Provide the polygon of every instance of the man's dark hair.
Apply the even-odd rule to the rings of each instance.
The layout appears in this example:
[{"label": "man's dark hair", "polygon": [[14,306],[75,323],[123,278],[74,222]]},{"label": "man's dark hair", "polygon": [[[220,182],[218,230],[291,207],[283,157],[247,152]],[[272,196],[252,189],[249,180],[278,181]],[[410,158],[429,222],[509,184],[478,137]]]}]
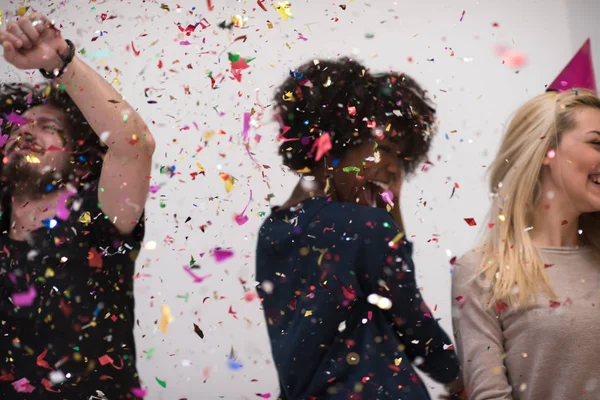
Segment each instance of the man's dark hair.
[{"label": "man's dark hair", "polygon": [[[82,185],[88,182],[92,183],[98,180],[101,172],[102,164],[107,147],[102,144],[96,134],[90,126],[81,112],[64,89],[58,85],[50,83],[45,83],[34,85],[23,83],[0,84],[0,119],[2,119],[2,135],[8,135],[14,127],[9,120],[8,116],[13,112],[20,115],[32,107],[48,104],[64,111],[66,116],[65,136],[69,138],[73,148],[69,148],[73,170],[77,169],[81,175],[77,177],[77,186]],[[11,209],[11,186],[2,172],[3,165],[0,161],[0,234],[8,229]],[[6,150],[4,147],[1,152],[0,157],[5,155]]]},{"label": "man's dark hair", "polygon": [[374,125],[393,141],[400,145],[403,165],[406,174],[411,174],[426,157],[435,131],[435,110],[423,89],[406,74],[388,73],[373,75],[361,64],[349,58],[342,58],[336,61],[318,60],[308,62],[295,71],[291,71],[290,75],[276,91],[275,104],[276,117],[281,124],[280,137],[283,141],[279,149],[284,165],[294,170],[311,169],[316,166],[315,155],[311,150],[315,141],[321,134],[330,133],[332,148],[329,153],[332,158],[340,158],[353,146],[375,137],[373,133]]},{"label": "man's dark hair", "polygon": [[20,115],[32,107],[48,104],[65,111],[67,125],[65,134],[72,140],[74,147],[71,151],[71,161],[80,169],[85,169],[86,173],[84,180],[91,181],[99,179],[103,159],[107,148],[100,141],[97,135],[92,129],[81,112],[64,89],[56,84],[47,82],[35,85],[24,83],[9,83],[0,85],[0,119],[2,119],[2,135],[8,135],[13,127],[7,117],[13,112]]}]

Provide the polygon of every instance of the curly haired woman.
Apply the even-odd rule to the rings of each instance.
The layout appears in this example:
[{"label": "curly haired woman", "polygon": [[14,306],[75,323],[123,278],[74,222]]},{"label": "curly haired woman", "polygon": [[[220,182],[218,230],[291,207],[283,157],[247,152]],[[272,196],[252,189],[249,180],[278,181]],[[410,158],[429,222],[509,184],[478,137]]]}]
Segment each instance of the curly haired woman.
[{"label": "curly haired woman", "polygon": [[280,86],[276,96],[276,117],[280,123],[280,153],[286,166],[302,175],[287,203],[274,209],[260,230],[257,251],[257,277],[280,383],[280,399],[430,399],[427,390],[413,368],[414,364],[454,394],[462,391],[458,361],[450,340],[423,301],[416,283],[411,244],[404,235],[398,198],[403,180],[425,159],[435,127],[435,111],[428,102],[426,93],[405,74],[371,74],[357,62],[345,58],[335,61],[314,60],[300,67]]}]

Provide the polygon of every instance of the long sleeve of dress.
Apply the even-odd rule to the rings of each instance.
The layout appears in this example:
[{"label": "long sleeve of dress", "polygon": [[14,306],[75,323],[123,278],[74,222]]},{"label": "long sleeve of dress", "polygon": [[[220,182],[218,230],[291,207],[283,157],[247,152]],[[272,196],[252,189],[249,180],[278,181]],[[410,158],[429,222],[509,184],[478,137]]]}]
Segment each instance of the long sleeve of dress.
[{"label": "long sleeve of dress", "polygon": [[391,321],[394,323],[404,345],[406,354],[417,367],[440,383],[448,383],[454,381],[460,373],[458,359],[451,345],[451,340],[438,323],[424,301],[416,283],[411,244],[401,240],[395,245],[390,246],[390,242],[400,233],[391,217],[388,223],[374,228],[371,237],[363,243],[362,264],[366,267],[367,283],[363,289],[369,294],[376,294],[382,297],[380,308],[386,308]]},{"label": "long sleeve of dress", "polygon": [[512,389],[507,377],[507,372],[503,360],[504,354],[502,326],[493,309],[486,309],[483,304],[484,291],[480,280],[476,279],[478,258],[475,254],[470,254],[460,259],[455,265],[452,286],[453,321],[458,353],[462,368],[465,387],[470,400],[513,400]]}]

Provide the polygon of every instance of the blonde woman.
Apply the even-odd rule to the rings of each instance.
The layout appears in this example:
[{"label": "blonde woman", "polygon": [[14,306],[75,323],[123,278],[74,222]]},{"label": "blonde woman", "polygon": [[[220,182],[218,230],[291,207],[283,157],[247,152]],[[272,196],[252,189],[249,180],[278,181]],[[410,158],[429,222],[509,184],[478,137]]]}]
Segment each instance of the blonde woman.
[{"label": "blonde woman", "polygon": [[532,99],[519,108],[508,127],[497,156],[491,166],[491,189],[493,201],[483,244],[458,260],[454,267],[453,285],[454,323],[458,349],[469,399],[582,400],[600,399],[600,100],[593,90],[571,89],[563,92],[547,92]]}]

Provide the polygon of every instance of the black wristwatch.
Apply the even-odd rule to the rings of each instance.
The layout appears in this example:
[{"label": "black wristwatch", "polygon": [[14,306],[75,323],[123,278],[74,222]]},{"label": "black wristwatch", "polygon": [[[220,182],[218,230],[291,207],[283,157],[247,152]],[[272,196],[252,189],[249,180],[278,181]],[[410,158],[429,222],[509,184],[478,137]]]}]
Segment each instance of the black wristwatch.
[{"label": "black wristwatch", "polygon": [[63,57],[57,50],[57,54],[63,62],[62,67],[54,71],[49,72],[44,69],[39,70],[44,77],[48,79],[54,79],[60,77],[64,72],[66,68],[72,61],[75,55],[75,50],[76,52],[75,45],[68,39],[64,39],[68,47],[68,51],[67,55]]}]

